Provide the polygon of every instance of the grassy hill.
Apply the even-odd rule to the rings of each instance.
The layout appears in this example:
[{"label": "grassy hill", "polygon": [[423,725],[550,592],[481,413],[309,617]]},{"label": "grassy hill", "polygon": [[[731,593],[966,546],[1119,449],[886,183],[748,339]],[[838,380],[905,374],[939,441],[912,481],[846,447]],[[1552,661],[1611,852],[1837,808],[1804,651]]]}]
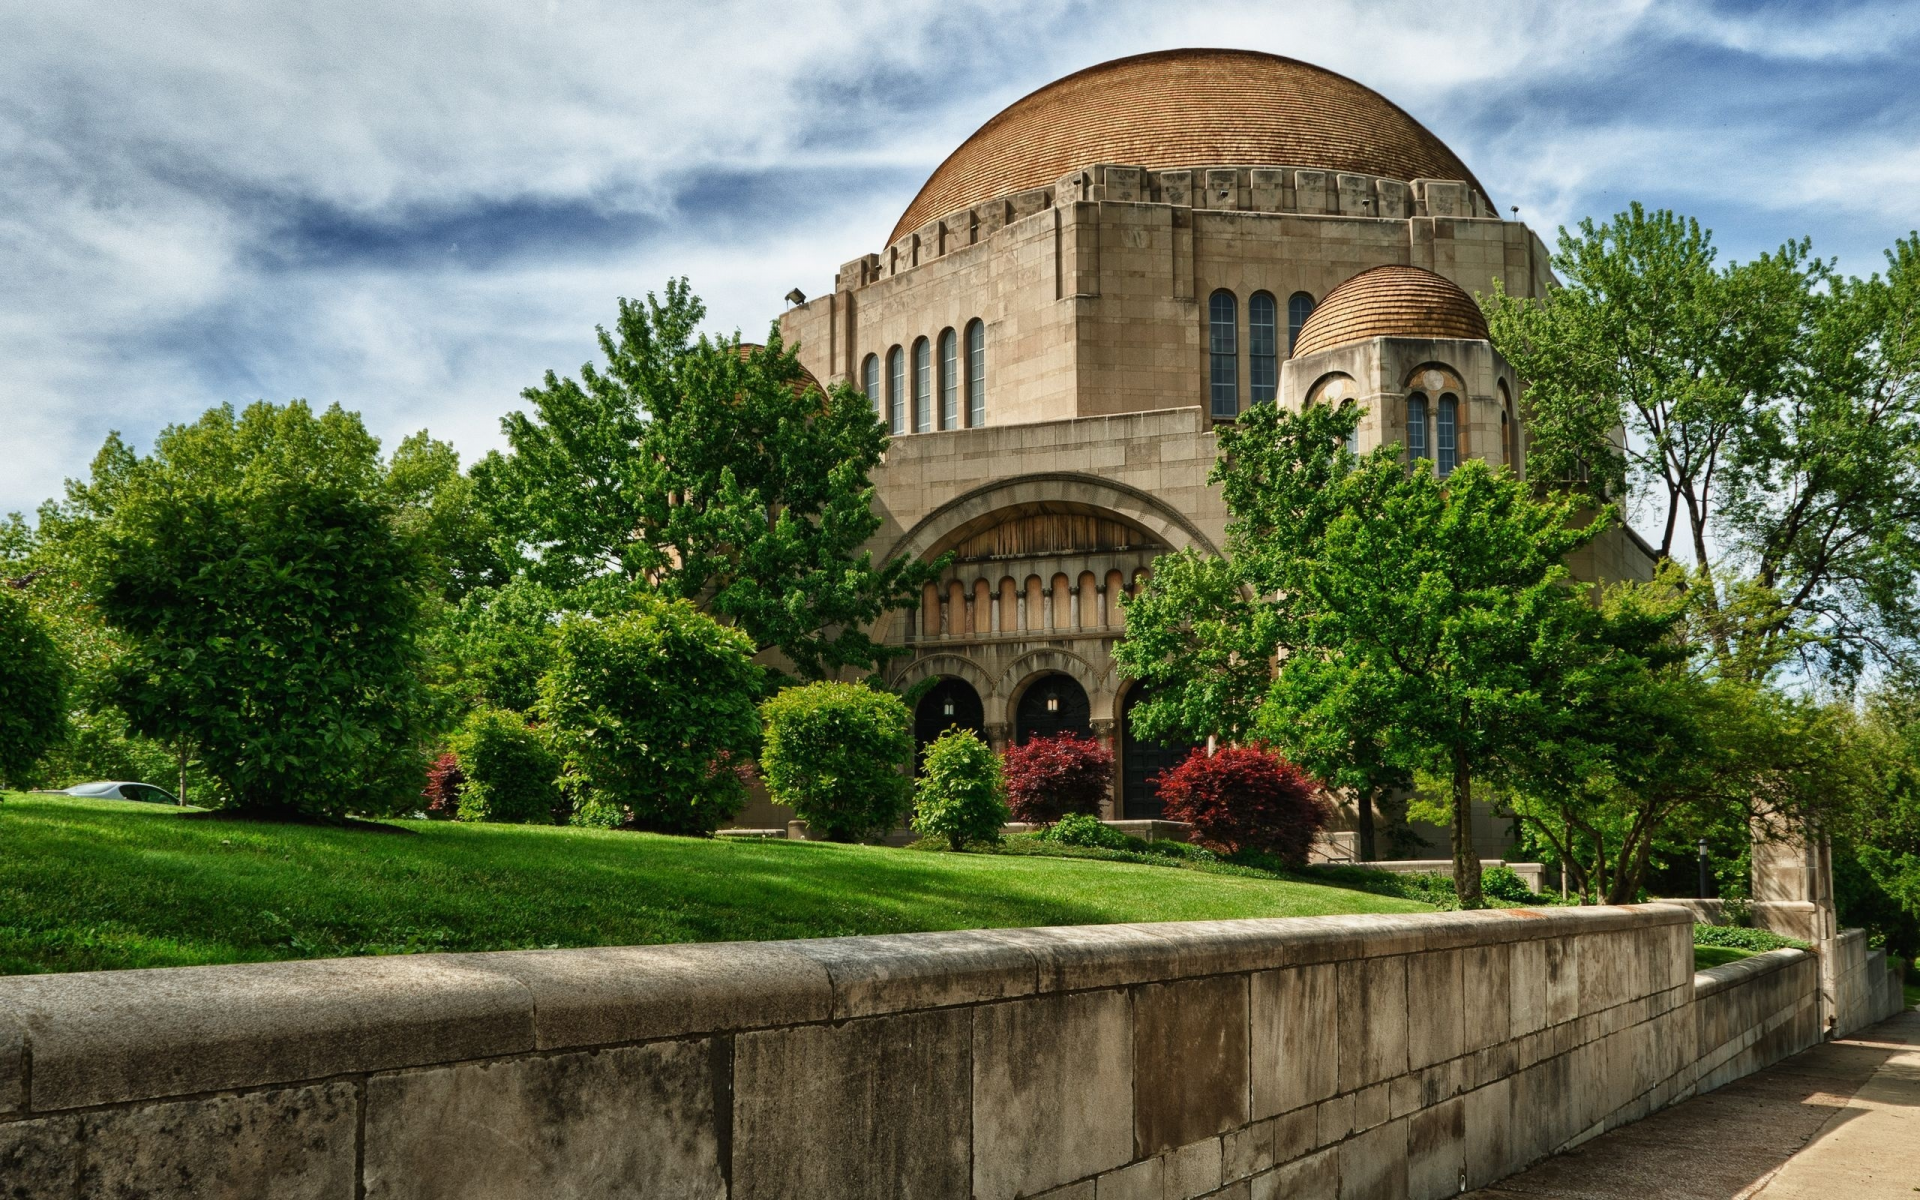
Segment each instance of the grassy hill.
[{"label": "grassy hill", "polygon": [[1113,862],[930,852],[780,841],[702,840],[565,828],[394,821],[397,833],[214,820],[138,803],[10,794],[0,806],[0,973],[86,970],[393,953],[789,938],[946,929],[1432,910],[1422,903],[1336,887]]}]

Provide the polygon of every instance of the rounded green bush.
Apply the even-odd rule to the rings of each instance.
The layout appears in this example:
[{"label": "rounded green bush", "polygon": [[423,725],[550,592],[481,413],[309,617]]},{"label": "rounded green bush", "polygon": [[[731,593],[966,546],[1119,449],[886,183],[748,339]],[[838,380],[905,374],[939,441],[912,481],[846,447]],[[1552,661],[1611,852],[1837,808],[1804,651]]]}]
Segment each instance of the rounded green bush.
[{"label": "rounded green bush", "polygon": [[756,647],[744,632],[720,625],[687,601],[638,596],[631,609],[604,616],[573,615],[562,621],[555,638],[552,663],[541,681],[540,711],[567,762],[569,794],[621,812],[621,826],[664,833],[708,835],[739,810],[747,795],[739,765],[752,753],[759,727],[754,705],[764,673],[751,661]]},{"label": "rounded green bush", "polygon": [[23,598],[0,588],[0,783],[27,784],[39,759],[59,741],[67,730],[66,689],[68,670],[65,658],[42,622]]},{"label": "rounded green bush", "polygon": [[1108,849],[1145,849],[1145,843],[1105,824],[1097,816],[1081,813],[1067,813],[1053,825],[1040,831],[1038,837],[1062,844],[1094,847]]},{"label": "rounded green bush", "polygon": [[923,758],[923,774],[917,782],[913,829],[929,836],[945,837],[951,850],[961,850],[968,842],[998,842],[1002,825],[1010,818],[999,756],[970,730],[950,729],[928,747]]},{"label": "rounded green bush", "polygon": [[901,769],[913,753],[910,713],[899,697],[855,683],[819,682],[786,688],[760,706],[764,730],[760,763],[771,799],[790,808],[818,834],[835,841],[852,840],[894,827],[905,814],[910,800],[910,781]]},{"label": "rounded green bush", "polygon": [[458,820],[513,823],[552,823],[561,800],[557,782],[559,763],[540,733],[528,727],[522,717],[508,710],[485,708],[475,710],[452,740],[452,748],[463,779],[458,788]]}]

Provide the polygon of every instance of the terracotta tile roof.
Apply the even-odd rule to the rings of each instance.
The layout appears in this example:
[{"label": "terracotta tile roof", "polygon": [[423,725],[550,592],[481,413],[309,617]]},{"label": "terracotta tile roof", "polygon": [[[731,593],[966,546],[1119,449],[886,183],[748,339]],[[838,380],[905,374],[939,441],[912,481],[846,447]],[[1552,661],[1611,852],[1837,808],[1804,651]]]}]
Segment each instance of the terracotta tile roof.
[{"label": "terracotta tile roof", "polygon": [[1302,326],[1292,354],[1297,357],[1376,337],[1398,337],[1488,340],[1490,331],[1476,302],[1458,285],[1433,272],[1414,266],[1389,265],[1373,268],[1348,279],[1330,292]]},{"label": "terracotta tile roof", "polygon": [[1463,163],[1435,136],[1386,98],[1351,79],[1297,60],[1251,51],[1183,48],[1123,58],[1082,70],[1039,89],[1001,111],[956,149],[932,174],[889,236],[889,244],[935,218],[1001,196],[1048,185],[1073,170],[1102,161],[1162,169],[1234,164],[1293,165],[1411,180],[1422,177],[1467,181],[1486,194]]}]

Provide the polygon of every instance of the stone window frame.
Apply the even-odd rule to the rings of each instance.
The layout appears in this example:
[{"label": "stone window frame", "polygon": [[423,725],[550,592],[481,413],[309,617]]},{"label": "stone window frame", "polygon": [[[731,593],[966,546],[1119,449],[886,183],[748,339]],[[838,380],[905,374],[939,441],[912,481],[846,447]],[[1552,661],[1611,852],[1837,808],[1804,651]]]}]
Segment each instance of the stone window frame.
[{"label": "stone window frame", "polygon": [[1231,289],[1219,288],[1210,293],[1208,304],[1209,414],[1216,420],[1234,420],[1239,414],[1238,297]]},{"label": "stone window frame", "polygon": [[906,422],[904,397],[905,383],[905,351],[896,343],[888,352],[888,385],[887,400],[890,432],[892,436],[902,436],[906,431]]},{"label": "stone window frame", "polygon": [[960,367],[957,336],[953,327],[947,327],[938,335],[938,354],[937,359],[938,429],[949,430],[961,428],[963,419],[960,409],[959,380]]},{"label": "stone window frame", "polygon": [[1278,305],[1273,293],[1263,289],[1254,292],[1248,299],[1248,333],[1250,404],[1273,403],[1277,398],[1281,356],[1279,350]]},{"label": "stone window frame", "polygon": [[966,325],[967,385],[967,422],[970,428],[982,426],[986,423],[986,380],[985,327],[983,319],[975,318]]},{"label": "stone window frame", "polygon": [[862,365],[862,380],[863,390],[874,407],[876,415],[884,424],[888,417],[881,381],[881,367],[879,355],[870,352],[865,358]]},{"label": "stone window frame", "polygon": [[929,338],[922,336],[912,344],[911,381],[912,432],[916,434],[930,432],[933,426],[931,386],[932,382],[932,348]]}]

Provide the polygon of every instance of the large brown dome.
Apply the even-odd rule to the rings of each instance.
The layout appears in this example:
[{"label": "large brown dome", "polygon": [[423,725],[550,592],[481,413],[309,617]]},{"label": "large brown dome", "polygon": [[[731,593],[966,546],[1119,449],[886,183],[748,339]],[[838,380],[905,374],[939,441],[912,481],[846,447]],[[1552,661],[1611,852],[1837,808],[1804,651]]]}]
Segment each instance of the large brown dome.
[{"label": "large brown dome", "polygon": [[1117,59],[1067,76],[1020,99],[989,120],[936,169],[893,229],[889,243],[941,216],[1004,195],[1045,186],[1075,169],[1101,162],[1132,164],[1158,170],[1217,165],[1291,165],[1390,177],[1464,180],[1486,194],[1463,163],[1436,137],[1388,99],[1351,79],[1297,60],[1247,50],[1181,49]]},{"label": "large brown dome", "polygon": [[1349,279],[1331,291],[1303,324],[1292,351],[1295,358],[1354,342],[1384,337],[1486,340],[1490,337],[1487,323],[1476,302],[1460,286],[1433,272],[1414,266],[1388,265],[1370,269]]}]

